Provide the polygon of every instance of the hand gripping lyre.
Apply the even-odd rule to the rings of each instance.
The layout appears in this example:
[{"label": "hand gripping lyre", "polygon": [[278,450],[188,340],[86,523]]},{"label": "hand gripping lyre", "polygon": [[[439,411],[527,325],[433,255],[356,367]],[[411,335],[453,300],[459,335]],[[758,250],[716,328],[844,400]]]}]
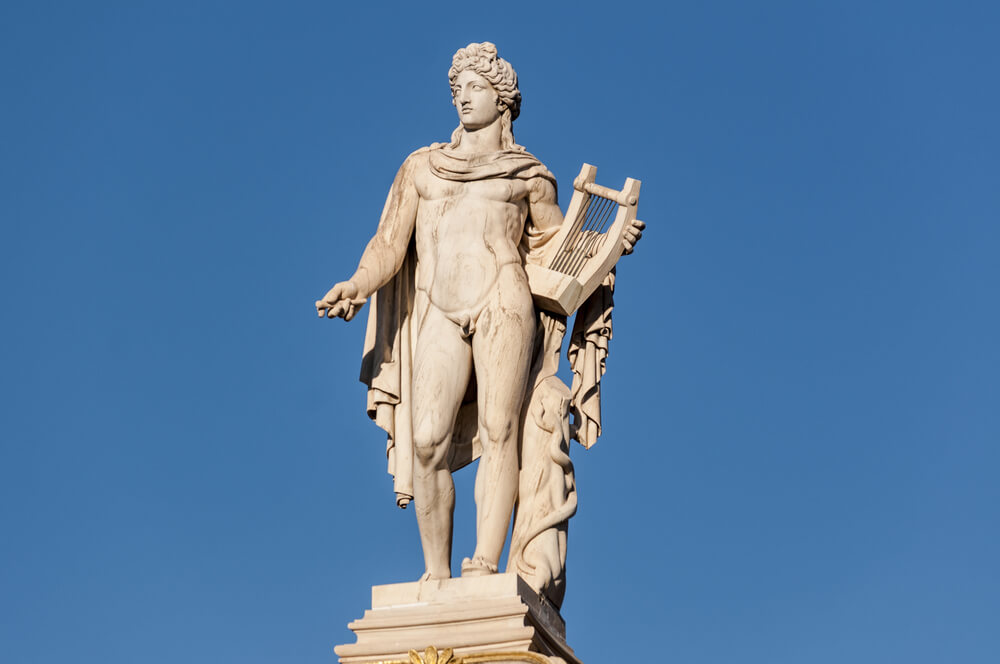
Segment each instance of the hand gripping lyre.
[{"label": "hand gripping lyre", "polygon": [[574,183],[574,192],[561,227],[549,243],[545,254],[539,263],[528,262],[525,266],[531,292],[537,305],[543,309],[565,315],[571,315],[601,284],[620,258],[624,249],[625,232],[635,218],[641,182],[627,177],[623,189],[619,191],[595,184],[596,167],[585,163]]}]

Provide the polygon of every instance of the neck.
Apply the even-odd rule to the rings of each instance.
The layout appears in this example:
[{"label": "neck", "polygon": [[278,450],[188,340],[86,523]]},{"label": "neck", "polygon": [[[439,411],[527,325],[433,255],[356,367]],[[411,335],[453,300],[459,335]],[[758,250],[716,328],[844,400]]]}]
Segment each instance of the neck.
[{"label": "neck", "polygon": [[459,145],[456,149],[457,152],[470,154],[496,152],[501,149],[501,135],[502,131],[501,118],[497,118],[494,122],[487,126],[476,129],[463,128],[462,136]]}]

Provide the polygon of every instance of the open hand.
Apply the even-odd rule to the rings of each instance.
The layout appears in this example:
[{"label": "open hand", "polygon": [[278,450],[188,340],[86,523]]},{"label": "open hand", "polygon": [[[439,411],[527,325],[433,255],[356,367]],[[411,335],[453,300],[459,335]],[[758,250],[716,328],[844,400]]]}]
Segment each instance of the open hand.
[{"label": "open hand", "polygon": [[316,301],[315,305],[319,317],[326,317],[330,318],[341,317],[348,321],[352,319],[365,303],[365,298],[358,298],[358,288],[352,281],[345,281],[335,284],[322,299]]},{"label": "open hand", "polygon": [[625,231],[623,241],[624,248],[623,255],[627,255],[632,253],[635,246],[642,237],[642,230],[646,227],[645,223],[637,219],[631,222],[629,226]]}]

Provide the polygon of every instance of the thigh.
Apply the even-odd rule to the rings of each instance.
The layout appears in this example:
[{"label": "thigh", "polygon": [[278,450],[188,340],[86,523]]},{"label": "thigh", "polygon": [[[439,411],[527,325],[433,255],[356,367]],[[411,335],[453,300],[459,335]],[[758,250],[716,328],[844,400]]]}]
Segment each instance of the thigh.
[{"label": "thigh", "polygon": [[471,371],[471,349],[468,341],[462,337],[459,327],[449,320],[433,305],[429,305],[417,335],[412,380],[412,411],[415,443],[437,442],[444,439],[452,430],[457,412],[467,387]]},{"label": "thigh", "polygon": [[535,332],[535,311],[524,275],[509,267],[503,271],[478,322],[472,345],[477,381],[479,416],[481,426],[485,426],[488,434],[504,436],[519,418],[530,368]]}]

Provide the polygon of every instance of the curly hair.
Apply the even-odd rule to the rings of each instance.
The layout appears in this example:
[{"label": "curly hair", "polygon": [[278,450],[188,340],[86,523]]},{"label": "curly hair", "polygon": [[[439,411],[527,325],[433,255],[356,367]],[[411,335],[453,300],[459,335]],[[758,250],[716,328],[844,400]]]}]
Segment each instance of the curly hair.
[{"label": "curly hair", "polygon": [[[449,81],[454,96],[456,79],[462,71],[471,70],[488,81],[497,93],[503,108],[501,112],[502,134],[501,140],[503,149],[525,149],[514,142],[511,123],[519,116],[521,100],[517,76],[511,64],[498,56],[495,44],[488,42],[471,43],[466,47],[460,49],[454,54],[452,64],[448,73]],[[458,126],[452,136],[452,145],[457,146],[461,138],[462,126]]]}]

